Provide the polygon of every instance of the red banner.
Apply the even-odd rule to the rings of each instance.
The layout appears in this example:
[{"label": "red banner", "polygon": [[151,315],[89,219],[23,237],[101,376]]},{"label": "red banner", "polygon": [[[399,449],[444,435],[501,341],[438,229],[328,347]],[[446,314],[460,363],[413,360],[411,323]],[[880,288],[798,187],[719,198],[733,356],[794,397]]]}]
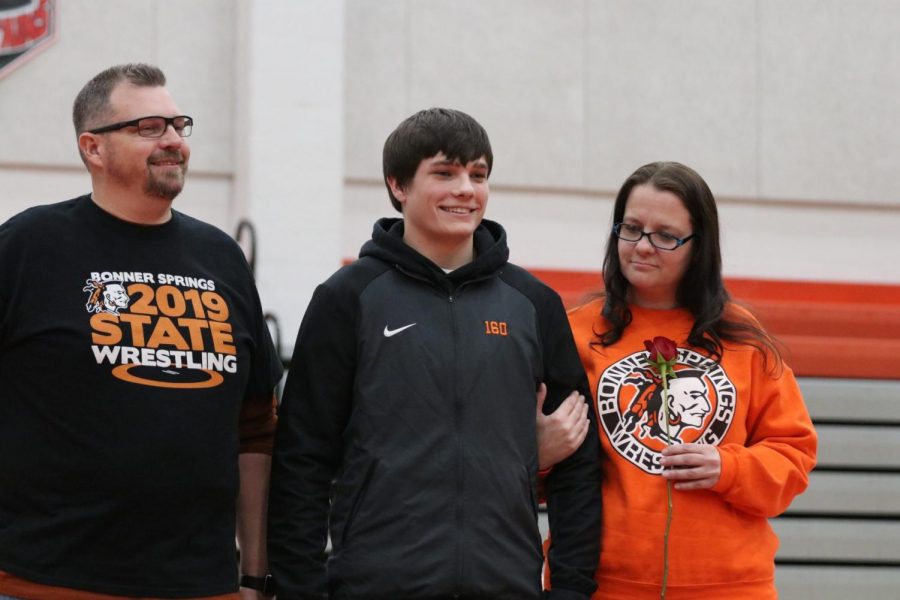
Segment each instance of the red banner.
[{"label": "red banner", "polygon": [[54,39],[56,17],[54,0],[0,0],[0,78],[35,56]]}]

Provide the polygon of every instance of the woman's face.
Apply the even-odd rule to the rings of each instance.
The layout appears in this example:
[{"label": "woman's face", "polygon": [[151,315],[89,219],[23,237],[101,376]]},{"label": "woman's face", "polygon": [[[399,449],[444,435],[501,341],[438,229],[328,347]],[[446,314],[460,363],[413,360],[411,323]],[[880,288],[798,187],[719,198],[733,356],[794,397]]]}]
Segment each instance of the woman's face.
[{"label": "woman's face", "polygon": [[[673,250],[664,250],[654,247],[647,236],[643,236],[638,242],[631,242],[618,239],[617,246],[622,272],[630,285],[629,301],[641,307],[657,309],[675,308],[676,304],[676,292],[690,262],[693,240]],[[633,188],[628,196],[622,222],[639,228],[644,232],[664,232],[679,238],[686,238],[693,233],[690,215],[679,197],[670,192],[658,190],[650,184],[641,184]]]}]

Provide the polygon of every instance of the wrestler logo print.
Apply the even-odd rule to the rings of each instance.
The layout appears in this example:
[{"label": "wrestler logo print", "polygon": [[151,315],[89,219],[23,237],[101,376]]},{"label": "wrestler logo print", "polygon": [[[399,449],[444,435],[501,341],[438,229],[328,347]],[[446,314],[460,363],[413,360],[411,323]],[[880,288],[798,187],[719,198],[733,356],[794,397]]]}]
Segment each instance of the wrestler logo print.
[{"label": "wrestler logo print", "polygon": [[[623,358],[606,369],[599,380],[597,394],[598,410],[602,426],[615,452],[648,474],[659,474],[663,471],[660,465],[661,452],[667,445],[690,442],[717,445],[724,437],[733,421],[735,405],[735,387],[720,365],[698,353],[684,348],[678,350],[678,356],[675,368],[676,378],[669,380],[669,390],[666,394],[658,377],[646,364],[647,351],[638,352]],[[668,438],[664,421],[663,401],[668,403],[669,417]]]},{"label": "wrestler logo print", "polygon": [[119,316],[119,310],[127,308],[130,300],[122,281],[110,281],[106,282],[90,279],[82,290],[89,293],[89,295],[86,307],[89,313],[99,313],[103,312]]},{"label": "wrestler logo print", "polygon": [[207,388],[221,385],[226,375],[237,371],[237,352],[234,342],[229,307],[211,279],[161,273],[96,271],[89,274],[82,289],[87,294],[85,308],[90,317],[91,349],[98,365],[109,365],[112,377],[138,385],[169,388]]}]

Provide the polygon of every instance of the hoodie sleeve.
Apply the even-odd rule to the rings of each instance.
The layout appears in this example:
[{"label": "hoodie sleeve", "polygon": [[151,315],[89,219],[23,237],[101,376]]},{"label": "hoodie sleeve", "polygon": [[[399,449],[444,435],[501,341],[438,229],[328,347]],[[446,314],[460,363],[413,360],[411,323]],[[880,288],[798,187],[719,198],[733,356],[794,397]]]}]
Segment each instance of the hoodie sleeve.
[{"label": "hoodie sleeve", "polygon": [[[547,598],[588,598],[596,588],[594,573],[598,563],[602,505],[601,486],[600,447],[595,410],[589,410],[590,429],[580,448],[569,457],[555,466],[545,480],[550,526],[552,534],[548,557],[552,588]],[[564,308],[557,294],[548,289],[539,314],[543,344],[545,380],[548,390],[545,412],[550,414],[575,388],[592,404],[588,381],[580,361]]]},{"label": "hoodie sleeve", "polygon": [[354,377],[356,346],[356,299],[351,292],[339,293],[327,282],[316,289],[301,324],[280,408],[273,455],[269,502],[268,531],[268,557],[271,571],[279,588],[278,596],[280,600],[328,598],[325,554],[331,483],[340,464],[343,449],[341,435],[349,415]]},{"label": "hoodie sleeve", "polygon": [[797,383],[791,370],[783,364],[777,377],[767,373],[760,352],[754,352],[753,377],[750,389],[746,444],[727,443],[719,446],[721,461],[721,477],[712,490],[737,509],[756,516],[773,517],[783,512],[795,497],[807,488],[808,474],[815,464],[817,437]]}]

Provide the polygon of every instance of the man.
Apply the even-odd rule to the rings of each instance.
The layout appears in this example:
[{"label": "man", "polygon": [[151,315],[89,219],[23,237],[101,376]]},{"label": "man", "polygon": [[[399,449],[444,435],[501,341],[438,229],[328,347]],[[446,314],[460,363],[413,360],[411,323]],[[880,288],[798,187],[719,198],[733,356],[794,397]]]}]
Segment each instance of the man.
[{"label": "man", "polygon": [[[380,219],[356,262],[338,271],[315,291],[301,326],[281,407],[273,460],[269,518],[269,558],[281,600],[316,598],[382,600],[462,599],[529,600],[540,598],[541,542],[536,522],[538,457],[534,391],[547,382],[546,413],[556,409],[569,394],[567,414],[583,415],[570,393],[583,405],[587,384],[559,297],[521,268],[509,264],[505,233],[500,225],[483,219],[493,158],[487,134],[474,119],[456,110],[429,109],[409,117],[386,139],[383,170],[390,199],[404,219]],[[549,554],[554,599],[587,599],[594,589],[593,572],[597,563],[600,513],[599,454],[595,420],[591,411],[588,435],[572,456],[556,465],[545,480],[554,539]],[[326,571],[326,534],[333,544]]]},{"label": "man", "polygon": [[[73,113],[79,151],[92,179],[92,193],[72,200],[27,210],[0,226],[0,457],[0,595],[22,598],[93,600],[116,598],[238,598],[238,582],[235,550],[236,512],[242,571],[260,578],[267,573],[264,536],[265,496],[274,424],[273,389],[282,372],[265,324],[253,279],[239,247],[223,232],[170,208],[183,186],[190,156],[188,140],[194,120],[182,113],[165,87],[164,73],[150,65],[130,64],[108,68],[88,82],[75,100]],[[262,598],[255,590],[241,588],[241,598]]]}]

